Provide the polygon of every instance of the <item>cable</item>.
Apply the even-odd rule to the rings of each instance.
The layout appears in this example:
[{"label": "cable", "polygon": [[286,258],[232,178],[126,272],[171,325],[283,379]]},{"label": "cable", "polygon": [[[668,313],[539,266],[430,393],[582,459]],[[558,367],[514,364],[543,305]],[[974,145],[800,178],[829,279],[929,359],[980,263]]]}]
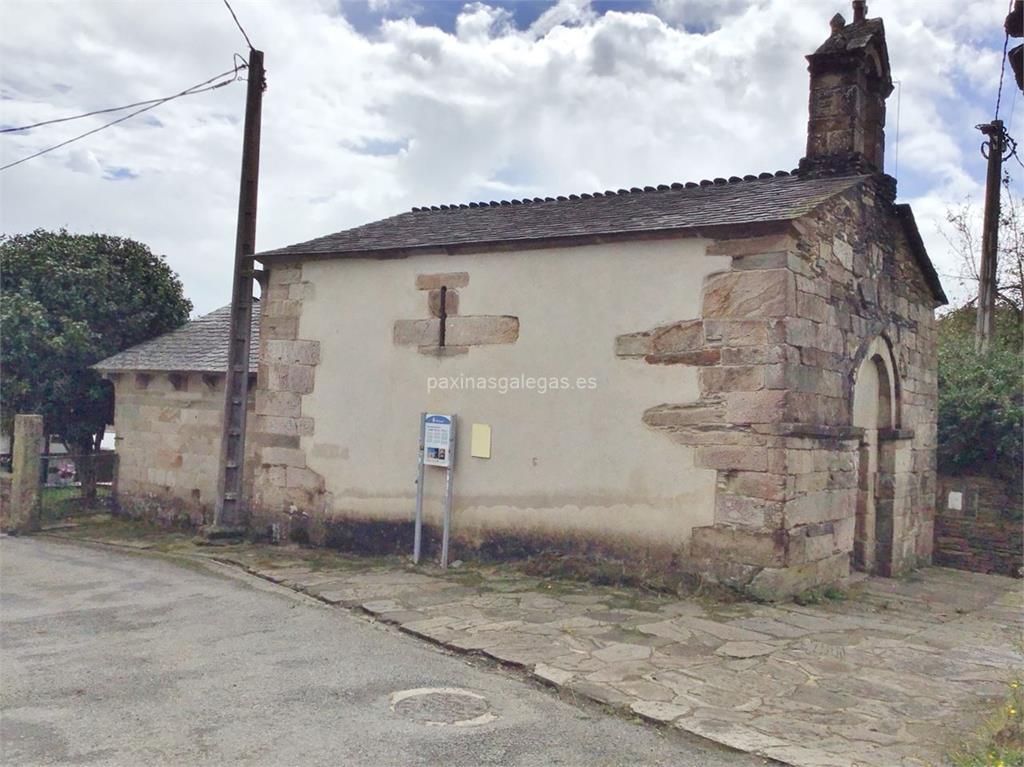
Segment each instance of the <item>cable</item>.
[{"label": "cable", "polygon": [[[1002,55],[999,82],[997,94],[997,98],[995,108],[994,120],[998,120],[999,112],[1001,101],[1001,95],[1004,78],[1007,56],[1009,33],[1007,29],[1004,39],[1004,43]],[[1013,12],[1013,0],[1009,0],[1008,11],[1008,15]]]},{"label": "cable", "polygon": [[244,62],[240,65],[236,65],[234,70],[220,74],[194,87],[180,93],[173,97],[165,97],[137,102],[117,107],[98,110],[76,115],[39,122],[23,126],[0,129],[0,133],[7,133],[18,132],[88,117],[120,111],[146,105],[162,103],[177,96],[201,92],[196,89],[213,81],[229,74],[236,73],[240,69],[247,68]]},{"label": "cable", "polygon": [[255,49],[254,48],[247,34],[239,21],[228,0],[224,0],[225,5],[229,11],[237,27],[242,34],[251,50]]},{"label": "cable", "polygon": [[[186,95],[192,95],[217,89],[236,81],[237,79],[238,67],[225,73],[220,74],[186,90],[174,95],[157,100],[153,103],[116,120],[55,145],[0,167],[0,171],[4,171],[27,161],[48,153],[127,120],[137,115],[155,108],[160,105]],[[228,75],[232,75],[231,79],[211,85],[207,85],[217,79]]]}]

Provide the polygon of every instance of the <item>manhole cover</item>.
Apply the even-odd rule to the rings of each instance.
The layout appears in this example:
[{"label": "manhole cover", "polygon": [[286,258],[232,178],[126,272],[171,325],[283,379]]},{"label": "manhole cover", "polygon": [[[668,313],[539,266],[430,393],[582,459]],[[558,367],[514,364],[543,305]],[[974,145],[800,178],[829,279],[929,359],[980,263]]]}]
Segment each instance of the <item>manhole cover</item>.
[{"label": "manhole cover", "polygon": [[481,695],[467,690],[455,688],[419,688],[393,693],[390,698],[391,709],[397,714],[413,721],[429,725],[477,726],[493,721],[498,717],[490,710],[486,699]]}]

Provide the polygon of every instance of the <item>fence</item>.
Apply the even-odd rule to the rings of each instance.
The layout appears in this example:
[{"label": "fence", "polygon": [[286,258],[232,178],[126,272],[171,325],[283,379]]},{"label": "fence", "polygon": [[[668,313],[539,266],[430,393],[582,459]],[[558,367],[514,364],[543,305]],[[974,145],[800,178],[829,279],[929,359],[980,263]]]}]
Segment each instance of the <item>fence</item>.
[{"label": "fence", "polygon": [[[77,515],[90,514],[107,510],[112,500],[117,457],[113,450],[90,454],[40,453],[39,500],[40,519],[45,522],[56,521]],[[0,455],[0,467],[10,466],[10,455]],[[93,480],[88,479],[91,472],[95,476]]]}]

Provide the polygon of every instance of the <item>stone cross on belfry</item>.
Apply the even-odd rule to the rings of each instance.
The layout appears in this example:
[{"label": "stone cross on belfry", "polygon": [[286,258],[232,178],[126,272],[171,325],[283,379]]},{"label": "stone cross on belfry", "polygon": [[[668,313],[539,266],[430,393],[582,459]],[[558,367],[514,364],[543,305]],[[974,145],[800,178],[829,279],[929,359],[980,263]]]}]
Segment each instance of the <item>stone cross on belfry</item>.
[{"label": "stone cross on belfry", "polygon": [[471,346],[515,343],[519,334],[519,319],[509,315],[474,315],[464,316],[459,314],[459,290],[469,284],[469,275],[465,272],[416,275],[416,289],[427,292],[428,319],[401,319],[394,321],[393,340],[396,345],[418,347],[420,353],[441,356],[465,355]]}]

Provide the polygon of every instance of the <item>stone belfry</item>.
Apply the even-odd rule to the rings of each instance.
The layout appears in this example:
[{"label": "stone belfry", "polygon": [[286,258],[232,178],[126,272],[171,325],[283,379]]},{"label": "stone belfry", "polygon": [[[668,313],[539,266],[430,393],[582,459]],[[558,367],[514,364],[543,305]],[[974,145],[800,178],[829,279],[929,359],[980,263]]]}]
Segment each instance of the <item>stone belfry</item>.
[{"label": "stone belfry", "polygon": [[809,117],[806,156],[799,162],[802,175],[821,175],[884,172],[885,100],[893,90],[882,19],[868,19],[865,0],[854,0],[853,19],[850,24],[838,13],[830,21],[831,35],[814,53],[808,56],[810,79]]}]

